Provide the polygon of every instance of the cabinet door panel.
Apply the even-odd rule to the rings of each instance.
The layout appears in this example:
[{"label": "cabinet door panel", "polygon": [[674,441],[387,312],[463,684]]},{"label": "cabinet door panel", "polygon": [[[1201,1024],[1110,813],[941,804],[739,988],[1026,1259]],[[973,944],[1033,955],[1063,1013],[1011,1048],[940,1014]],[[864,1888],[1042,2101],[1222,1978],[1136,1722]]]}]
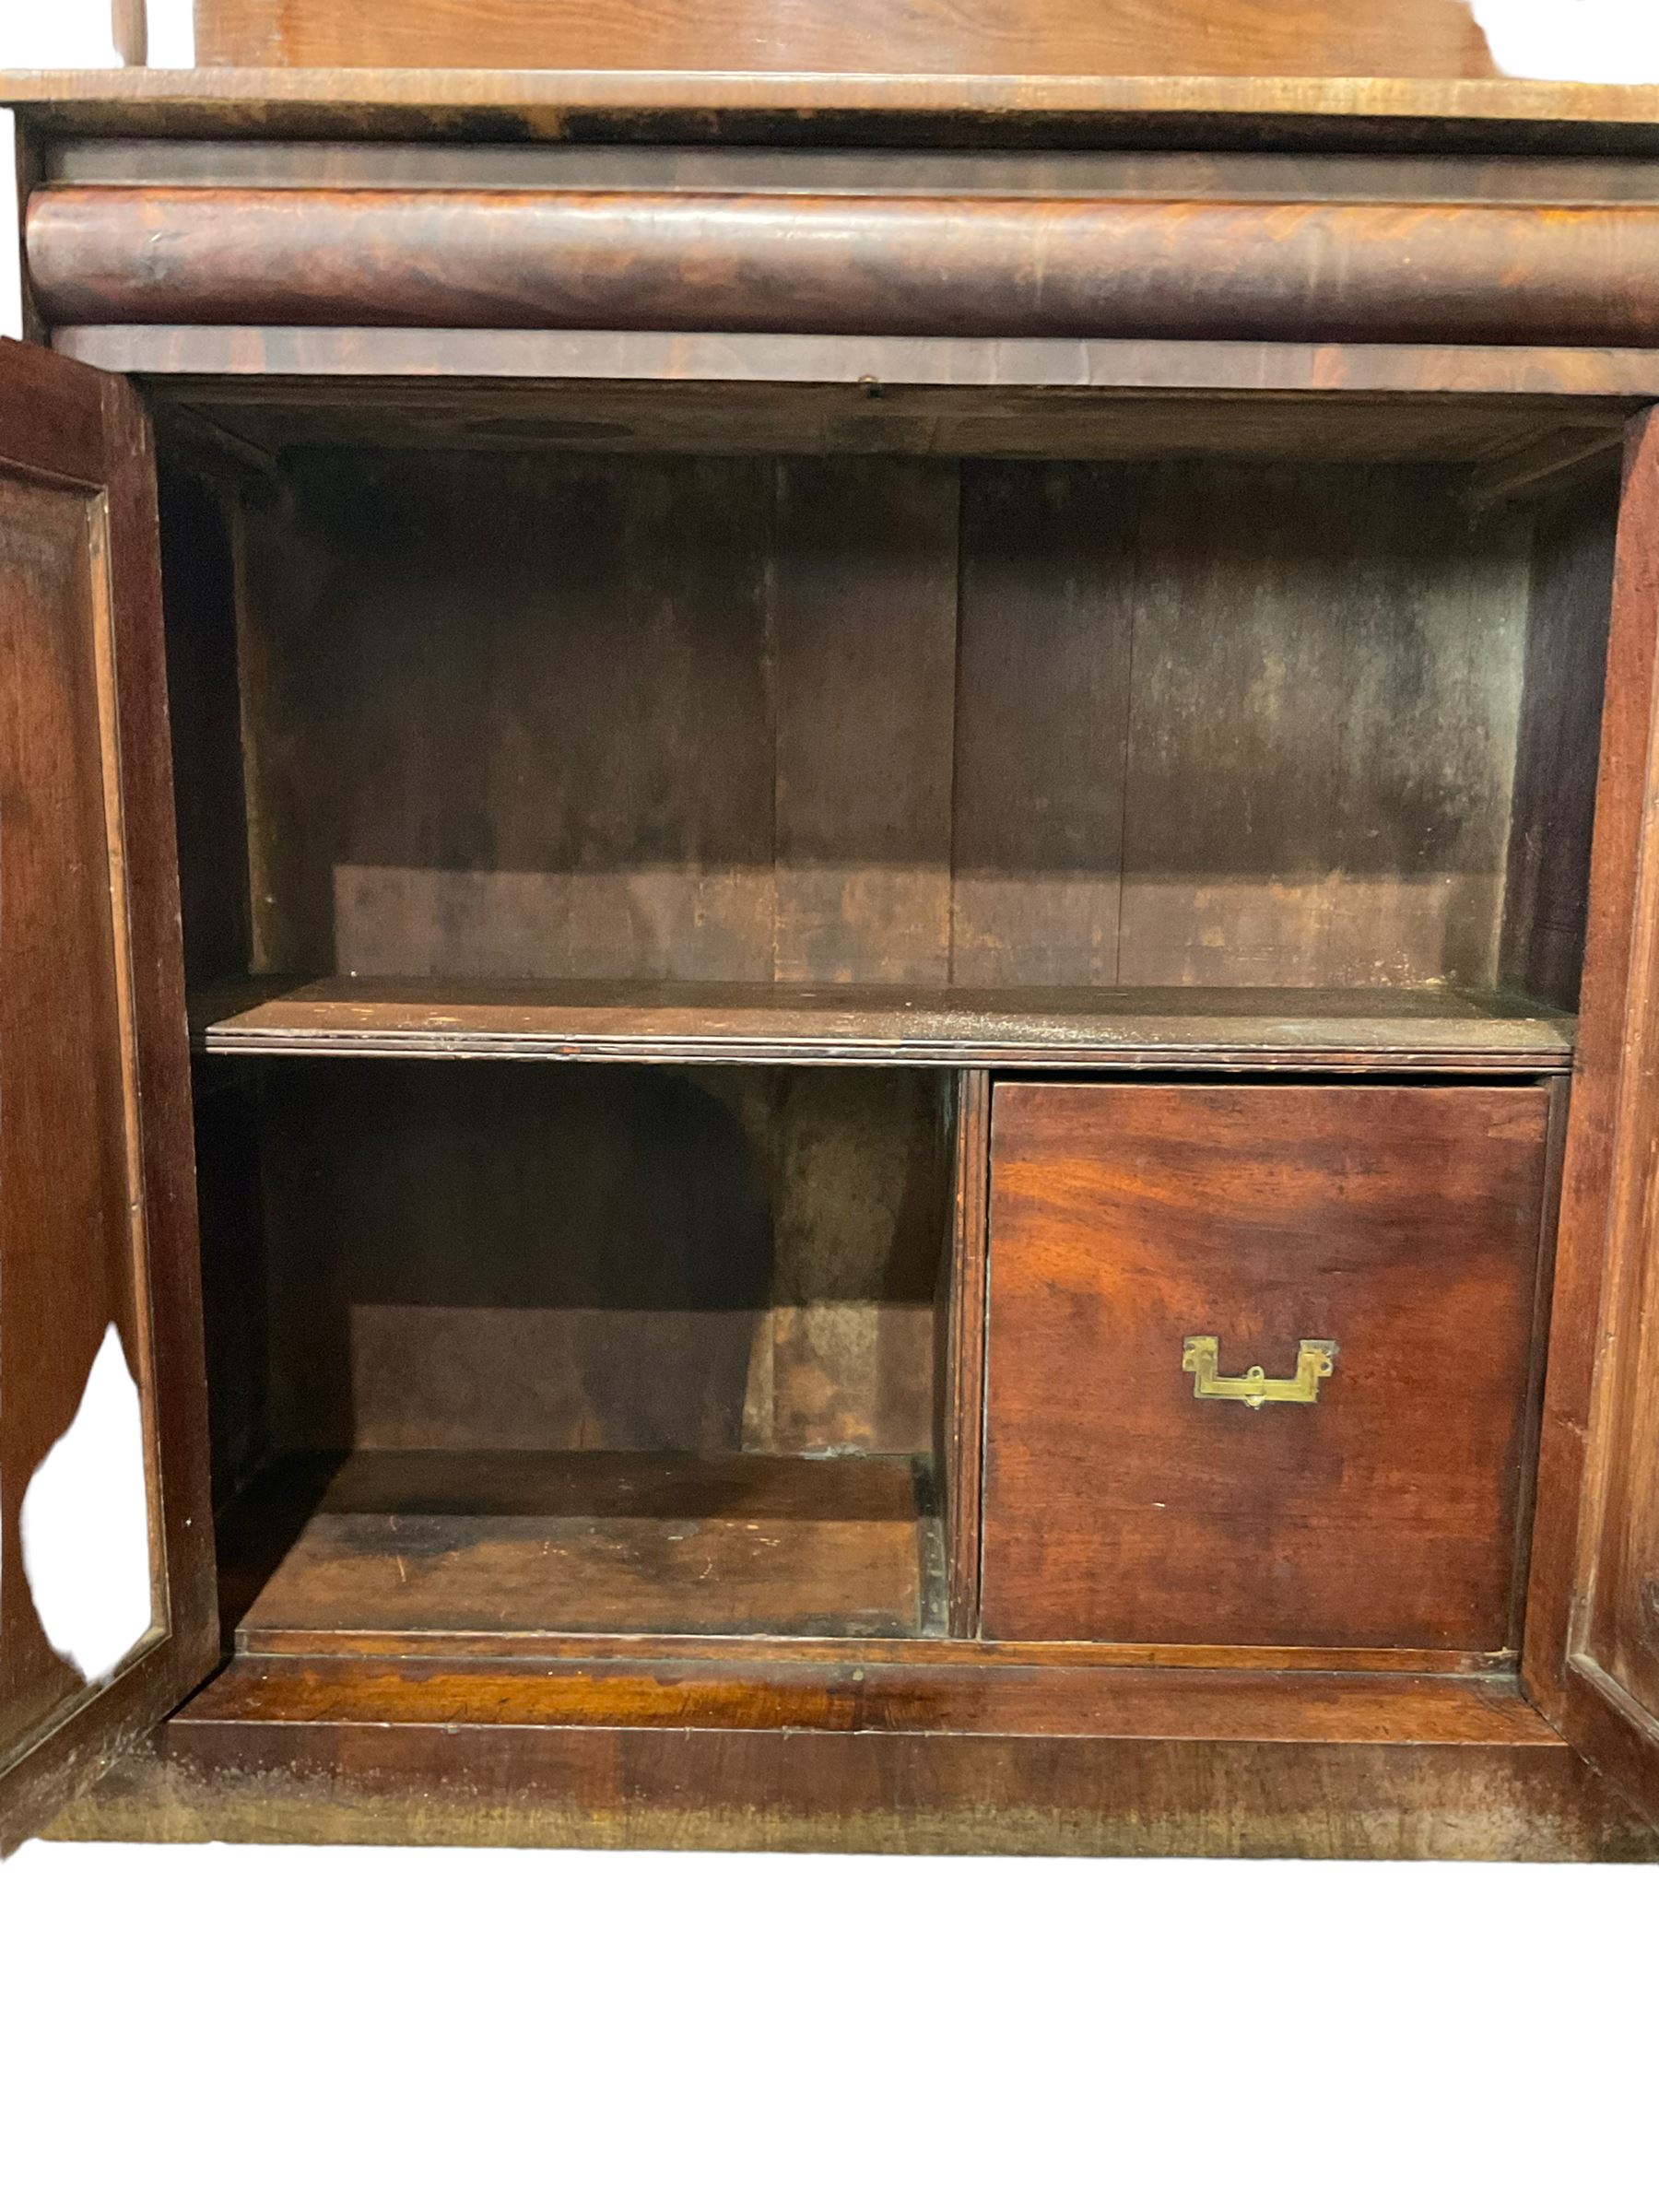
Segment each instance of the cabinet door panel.
[{"label": "cabinet door panel", "polygon": [[22,346],[0,346],[0,1848],[15,1844],[180,1699],[210,1666],[217,1648],[182,968],[162,655],[153,468],[145,418],[124,386]]},{"label": "cabinet door panel", "polygon": [[1659,412],[1649,412],[1630,430],[1617,554],[1583,995],[1569,1132],[1524,1657],[1527,1688],[1569,1738],[1659,1824]]}]

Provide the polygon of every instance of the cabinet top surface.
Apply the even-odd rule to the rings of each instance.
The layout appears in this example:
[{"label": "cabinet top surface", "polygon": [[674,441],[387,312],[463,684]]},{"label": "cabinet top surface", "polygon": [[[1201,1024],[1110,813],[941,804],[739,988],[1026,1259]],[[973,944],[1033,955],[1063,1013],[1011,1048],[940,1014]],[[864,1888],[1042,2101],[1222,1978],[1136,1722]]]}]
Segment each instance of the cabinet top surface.
[{"label": "cabinet top surface", "polygon": [[599,134],[719,136],[765,129],[770,136],[849,131],[896,136],[1016,133],[1023,142],[1047,129],[1074,135],[1319,146],[1430,142],[1447,151],[1523,144],[1563,152],[1592,145],[1632,152],[1659,147],[1659,86],[1613,86],[1509,79],[1016,76],[614,70],[273,69],[0,72],[0,104],[24,110],[49,130],[64,134],[244,137],[453,137],[524,141]]}]

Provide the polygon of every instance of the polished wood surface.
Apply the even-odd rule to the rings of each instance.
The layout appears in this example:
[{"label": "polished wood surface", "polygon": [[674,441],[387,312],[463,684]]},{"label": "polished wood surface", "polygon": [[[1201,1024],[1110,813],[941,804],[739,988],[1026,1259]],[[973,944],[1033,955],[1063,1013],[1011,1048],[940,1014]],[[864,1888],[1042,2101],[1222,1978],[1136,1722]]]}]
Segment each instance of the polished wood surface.
[{"label": "polished wood surface", "polygon": [[1424,76],[956,74],[927,70],[790,71],[775,70],[587,70],[206,68],[129,76],[107,71],[0,73],[0,105],[18,107],[30,132],[45,135],[310,140],[437,138],[520,144],[582,137],[689,142],[1003,144],[1124,147],[1369,148],[1463,152],[1659,153],[1659,88],[1642,86]]},{"label": "polished wood surface", "polygon": [[[488,1697],[489,1679],[398,1665],[376,1677],[359,1665],[243,1660],[167,1729],[158,1754],[130,1762],[54,1832],[152,1841],[230,1840],[1028,1853],[1652,1861],[1654,1833],[1513,1699],[1484,1689],[1464,1724],[1411,1690],[1397,1700],[1394,1723],[1332,1684],[1312,1706],[1300,1685],[1271,1700],[1234,1677],[1199,1683],[1186,1699],[1166,1675],[1143,1676],[1100,1714],[1108,1733],[1090,1735],[861,1727],[851,1665],[836,1726],[821,1696],[815,1728],[630,1724],[641,1692],[622,1688],[611,1725],[571,1725],[552,1717],[567,1701],[520,1680],[525,1700],[547,1696],[550,1724],[512,1727],[511,1696],[475,1724],[450,1697]],[[707,1706],[742,1714],[749,1700],[710,1688]],[[665,1719],[677,1694],[643,1689]],[[394,1724],[422,1711],[433,1725]]]},{"label": "polished wood surface", "polygon": [[961,72],[1082,75],[1404,76],[1471,79],[1496,75],[1485,38],[1460,0],[1377,0],[1359,12],[1338,0],[1124,0],[1105,10],[1088,0],[1010,0],[991,13],[964,0],[366,0],[344,10],[331,0],[196,0],[197,58],[205,66],[596,68]]},{"label": "polished wood surface", "polygon": [[24,226],[31,284],[47,323],[775,331],[906,335],[1275,339],[1335,342],[1537,343],[1652,347],[1659,336],[1659,211],[1653,208],[1202,204],[696,194],[88,187],[57,184],[32,195]]},{"label": "polished wood surface", "polygon": [[1291,1071],[1548,1072],[1571,1066],[1574,1026],[1571,1017],[1517,996],[1451,989],[1192,987],[893,988],[813,985],[663,987],[648,992],[598,982],[556,994],[546,985],[334,977],[284,987],[269,977],[204,988],[192,1000],[197,1046],[211,1057],[477,1058],[841,1063],[1137,1068],[1253,1068]]},{"label": "polished wood surface", "polygon": [[[215,1637],[188,1106],[151,455],[144,419],[122,388],[28,348],[0,345],[0,933],[6,1050],[0,1056],[0,1849],[9,1848],[169,1709],[208,1668]],[[141,1395],[151,1555],[151,1629],[100,1682],[53,1650],[30,1602],[19,1524],[30,1479],[75,1421],[105,1341],[115,1341]]]},{"label": "polished wood surface", "polygon": [[[1118,1087],[999,1085],[994,1112],[982,1625],[993,1637],[1505,1648],[1512,1635],[1517,1515],[1531,1448],[1526,1428],[1548,1106],[1544,1090]],[[1335,1342],[1335,1371],[1312,1406],[1198,1403],[1182,1347],[1198,1335],[1219,1337],[1222,1372],[1290,1375],[1302,1340]]]},{"label": "polished wood surface", "polygon": [[432,1635],[471,1630],[798,1636],[913,1636],[942,1627],[938,1524],[914,1463],[900,1459],[809,1460],[606,1453],[356,1453],[340,1462],[287,1462],[269,1470],[224,1528],[221,1571],[239,1651],[261,1651],[272,1636],[303,1644],[313,1632]]},{"label": "polished wood surface", "polygon": [[[1586,406],[1592,425],[1618,427],[1659,390],[1659,353],[1641,349],[1301,345],[1167,341],[919,339],[672,333],[339,330],[128,324],[59,327],[53,347],[92,366],[169,382],[164,396],[241,420],[277,443],[296,441],[298,406],[326,441],[474,445],[480,398],[512,420],[570,421],[569,397],[582,394],[575,417],[665,437],[663,384],[687,387],[700,404],[726,403],[712,451],[747,451],[763,436],[753,410],[771,405],[790,427],[782,440],[774,427],[762,451],[816,451],[830,425],[841,450],[859,450],[852,421],[914,423],[908,450],[1051,454],[1030,433],[1004,447],[1009,412],[1042,413],[1059,457],[1120,457],[1129,453],[1279,453],[1291,430],[1339,459],[1481,458],[1510,434],[1552,433]],[[1188,402],[1137,429],[1126,412],[1077,423],[1077,394],[1187,394]],[[677,390],[675,429],[695,450],[709,435]],[[1230,406],[1207,423],[1190,395],[1270,403],[1257,414]],[[1512,425],[1485,407],[1460,415],[1441,395],[1500,400]],[[755,386],[830,387],[772,399]],[[602,391],[610,381],[652,381],[646,392]],[[1281,395],[1317,395],[1297,418]],[[849,413],[845,386],[855,387],[865,414]],[[576,431],[571,441],[602,448],[603,436]],[[889,434],[893,450],[906,451],[902,429]],[[943,427],[943,448],[926,434],[934,423]],[[1518,402],[1544,403],[1536,420]]]},{"label": "polished wood surface", "polygon": [[1653,1150],[1659,1077],[1659,914],[1653,896],[1653,806],[1659,696],[1654,644],[1659,590],[1659,429],[1652,417],[1632,435],[1618,554],[1585,994],[1586,1066],[1571,1134],[1528,1638],[1528,1677],[1541,1703],[1575,1743],[1653,1817],[1659,1817],[1659,1491],[1655,1484],[1653,1316],[1659,1267],[1653,1228]]}]

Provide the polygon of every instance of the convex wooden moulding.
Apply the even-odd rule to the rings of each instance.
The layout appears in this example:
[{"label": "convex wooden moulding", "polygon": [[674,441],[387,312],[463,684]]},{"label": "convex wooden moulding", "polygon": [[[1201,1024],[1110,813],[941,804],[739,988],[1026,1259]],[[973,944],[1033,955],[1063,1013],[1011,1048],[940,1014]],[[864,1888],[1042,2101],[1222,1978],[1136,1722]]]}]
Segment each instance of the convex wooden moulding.
[{"label": "convex wooden moulding", "polygon": [[1659,341],[1659,207],[1178,203],[743,193],[400,191],[54,185],[33,195],[26,221],[29,269],[40,309],[50,322],[671,330],[1544,344],[1565,341],[1644,347]]}]

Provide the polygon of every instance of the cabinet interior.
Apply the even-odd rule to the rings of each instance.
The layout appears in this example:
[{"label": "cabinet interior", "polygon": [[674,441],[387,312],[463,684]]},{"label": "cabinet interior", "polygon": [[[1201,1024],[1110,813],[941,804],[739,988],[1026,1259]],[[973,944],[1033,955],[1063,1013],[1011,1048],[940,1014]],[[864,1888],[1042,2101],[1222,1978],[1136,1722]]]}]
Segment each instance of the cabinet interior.
[{"label": "cabinet interior", "polygon": [[164,546],[187,958],[195,992],[201,1196],[227,1608],[252,1650],[338,1630],[942,1635],[954,1411],[942,1316],[965,1269],[949,1203],[962,1066],[1087,1059],[1125,1073],[1175,1035],[1196,1075],[1241,1047],[1363,1054],[1412,1030],[1423,1071],[1476,1072],[1487,1049],[1565,1065],[1583,951],[1618,485],[1616,459],[1541,476],[1524,461],[1553,426],[1512,404],[1163,403],[1093,393],[991,406],[937,391],[903,408],[849,394],[298,394],[249,382],[161,406]]}]

